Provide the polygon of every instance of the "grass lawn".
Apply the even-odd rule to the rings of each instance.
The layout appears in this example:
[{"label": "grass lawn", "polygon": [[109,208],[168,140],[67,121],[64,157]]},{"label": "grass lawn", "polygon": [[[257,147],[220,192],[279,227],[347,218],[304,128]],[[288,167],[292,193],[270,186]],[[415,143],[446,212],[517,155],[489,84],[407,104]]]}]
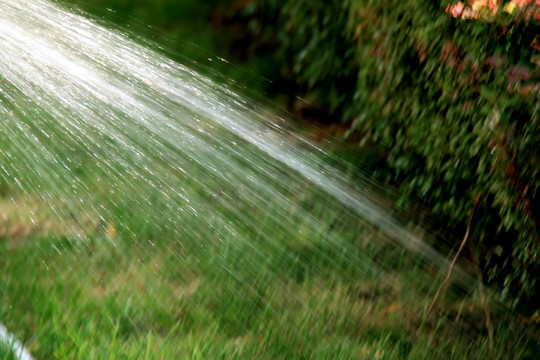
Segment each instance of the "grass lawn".
[{"label": "grass lawn", "polygon": [[[161,239],[158,228],[123,237],[119,224],[111,223],[102,229],[88,230],[84,239],[61,231],[74,228],[67,223],[58,225],[45,236],[39,224],[25,223],[24,216],[15,217],[5,234],[0,259],[0,319],[28,348],[37,359],[159,359],[180,358],[203,359],[404,359],[464,359],[523,358],[532,351],[526,337],[500,314],[496,314],[495,345],[490,351],[484,325],[483,308],[476,296],[454,296],[450,290],[441,299],[433,316],[426,320],[423,316],[441,277],[375,230],[315,192],[304,190],[292,202],[295,206],[286,210],[271,206],[253,215],[260,222],[242,224],[237,216],[227,215],[235,231],[203,228],[205,222],[195,218],[186,219],[186,229],[179,238],[165,234]],[[0,209],[5,214],[13,214],[5,202]],[[16,233],[12,230],[32,226],[29,231]],[[126,219],[120,211],[116,219]],[[144,215],[132,222],[143,221]],[[51,219],[41,218],[43,224]]]},{"label": "grass lawn", "polygon": [[4,343],[0,342],[0,359],[5,360],[16,360],[17,358],[17,356],[10,347],[9,345]]}]

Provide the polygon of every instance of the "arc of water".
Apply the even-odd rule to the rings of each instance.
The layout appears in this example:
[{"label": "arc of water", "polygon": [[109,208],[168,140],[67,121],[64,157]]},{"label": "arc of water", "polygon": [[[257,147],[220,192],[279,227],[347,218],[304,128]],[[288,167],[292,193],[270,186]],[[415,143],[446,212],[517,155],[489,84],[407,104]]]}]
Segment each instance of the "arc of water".
[{"label": "arc of water", "polygon": [[[201,114],[227,131],[245,140],[315,184],[338,201],[384,232],[402,246],[424,256],[441,268],[448,267],[448,259],[428,244],[425,239],[411,232],[390,214],[389,210],[350,187],[336,169],[321,170],[317,162],[296,144],[307,145],[306,140],[292,134],[284,134],[283,130],[254,120],[273,115],[246,107],[244,102],[237,94],[188,68],[129,40],[120,34],[108,31],[92,21],[64,11],[48,1],[38,0],[22,5],[18,1],[8,0],[1,5],[14,12],[26,13],[28,5],[35,5],[32,13],[37,24],[33,30],[24,29],[8,18],[0,21],[0,27],[6,42],[11,43],[17,52],[33,52],[27,56],[39,56],[40,64],[46,68],[62,71],[57,80],[58,84],[54,91],[61,91],[63,85],[75,84],[83,90],[89,100],[111,98],[119,105],[118,110],[128,115],[130,119],[181,151],[188,151],[175,142],[169,128],[166,108],[152,97],[158,96],[170,104],[177,104],[197,114]],[[34,94],[39,98],[39,86],[42,82],[37,68],[26,69],[20,64],[11,64],[0,68],[7,77],[26,71],[29,82],[24,89],[25,93]],[[97,109],[67,101],[64,105],[85,119],[94,121],[97,128],[114,127],[114,122],[84,115]],[[129,141],[121,132],[115,131],[115,140],[128,147]],[[126,77],[133,81],[133,86],[123,86],[110,73],[121,78]],[[153,111],[138,100],[142,97],[164,111]],[[186,124],[176,124],[175,132],[181,132],[188,136],[180,127]],[[460,272],[460,278],[472,283],[464,272]],[[73,47],[71,52],[66,52],[66,44]],[[318,147],[313,144],[307,144],[312,150]],[[39,35],[39,43],[34,36],[36,31]],[[217,92],[225,97],[211,96]],[[60,12],[64,15],[58,18],[54,15]],[[133,153],[138,154],[138,149],[132,148]],[[49,29],[46,33],[41,32],[43,28]],[[89,63],[100,65],[92,68]],[[198,140],[191,134],[192,141]],[[189,153],[194,159],[197,154]],[[70,42],[71,37],[77,40]]]}]

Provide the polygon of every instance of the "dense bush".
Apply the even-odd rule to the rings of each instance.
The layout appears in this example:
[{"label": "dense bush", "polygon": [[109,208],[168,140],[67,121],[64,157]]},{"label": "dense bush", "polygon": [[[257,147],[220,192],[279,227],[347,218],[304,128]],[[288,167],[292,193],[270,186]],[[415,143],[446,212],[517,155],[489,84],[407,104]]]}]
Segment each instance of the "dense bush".
[{"label": "dense bush", "polygon": [[537,279],[539,274],[540,168],[540,123],[539,119],[540,91],[540,21],[535,20],[539,7],[531,4],[505,12],[492,1],[483,8],[474,3],[474,10],[460,4],[467,17],[450,7],[456,19],[445,12],[449,1],[347,0],[335,1],[313,0],[251,0],[243,14],[256,41],[273,44],[276,63],[280,66],[282,76],[297,83],[303,94],[321,109],[334,111],[350,125],[349,134],[384,146],[393,174],[388,181],[399,185],[402,195],[402,209],[419,200],[430,206],[436,218],[444,219],[462,237],[476,198],[479,202],[471,232],[471,255],[482,269],[487,282],[500,287],[500,296],[513,299],[514,304],[528,304],[538,309],[540,289]]}]

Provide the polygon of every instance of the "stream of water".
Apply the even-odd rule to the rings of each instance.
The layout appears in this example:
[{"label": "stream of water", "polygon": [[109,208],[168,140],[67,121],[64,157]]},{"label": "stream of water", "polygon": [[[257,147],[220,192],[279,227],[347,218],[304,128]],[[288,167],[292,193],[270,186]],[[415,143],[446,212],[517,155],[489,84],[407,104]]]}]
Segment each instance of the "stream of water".
[{"label": "stream of water", "polygon": [[[4,194],[2,209],[4,237],[11,238],[11,246],[16,248],[49,234],[65,238],[74,247],[100,239],[118,250],[134,246],[152,253],[156,247],[165,247],[178,252],[164,265],[170,269],[192,253],[204,256],[217,246],[253,253],[253,259],[246,263],[231,264],[228,254],[215,252],[219,266],[235,278],[243,278],[246,273],[257,279],[259,271],[272,276],[283,276],[270,265],[262,270],[260,266],[274,251],[296,252],[295,240],[317,260],[332,259],[332,252],[361,272],[380,276],[387,263],[408,257],[430,262],[434,268],[447,268],[448,260],[429,245],[429,236],[414,230],[394,218],[390,209],[367,190],[374,187],[369,174],[358,174],[353,178],[326,162],[330,155],[316,143],[291,131],[286,120],[269,110],[241,97],[229,88],[169,58],[130,35],[108,28],[100,22],[44,0],[1,0],[0,5],[0,189]],[[379,259],[376,251],[386,247],[401,249],[397,258]],[[373,262],[366,263],[357,255],[358,246],[375,255]],[[77,257],[61,246],[55,245],[57,251],[73,257],[73,267],[77,266]],[[314,265],[315,275],[324,274],[325,270]],[[307,277],[305,268],[300,268],[298,278]],[[377,233],[373,240],[357,240]]]}]

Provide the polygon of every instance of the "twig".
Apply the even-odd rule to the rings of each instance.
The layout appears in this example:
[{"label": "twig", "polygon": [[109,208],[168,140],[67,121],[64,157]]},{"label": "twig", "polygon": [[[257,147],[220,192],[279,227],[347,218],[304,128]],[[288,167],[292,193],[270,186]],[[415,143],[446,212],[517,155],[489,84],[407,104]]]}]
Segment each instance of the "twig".
[{"label": "twig", "polygon": [[428,317],[432,311],[434,306],[438,299],[442,290],[446,285],[450,279],[453,269],[461,252],[463,249],[468,239],[473,218],[476,210],[479,203],[480,197],[479,193],[476,198],[475,203],[473,208],[469,219],[464,237],[458,249],[453,258],[451,263],[447,274],[443,281],[440,285],[435,294],[432,302],[427,310],[426,317]]},{"label": "twig", "polygon": [[476,263],[477,267],[477,272],[479,280],[478,282],[479,286],[479,293],[484,311],[486,319],[486,323],[485,323],[488,334],[488,345],[490,350],[494,349],[493,348],[493,327],[491,319],[491,315],[489,305],[487,301],[487,297],[484,290],[483,281],[479,266]]}]

